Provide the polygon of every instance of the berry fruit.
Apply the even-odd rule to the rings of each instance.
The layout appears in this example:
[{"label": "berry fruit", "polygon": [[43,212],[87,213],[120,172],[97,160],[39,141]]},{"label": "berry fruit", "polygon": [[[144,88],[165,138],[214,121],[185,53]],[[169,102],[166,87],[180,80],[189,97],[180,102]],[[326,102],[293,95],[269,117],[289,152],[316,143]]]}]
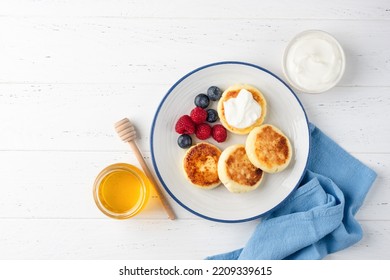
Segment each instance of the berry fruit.
[{"label": "berry fruit", "polygon": [[218,119],[218,114],[216,110],[212,109],[208,109],[207,112],[207,122],[212,123],[216,122]]},{"label": "berry fruit", "polygon": [[190,116],[186,115],[184,115],[180,117],[176,123],[175,127],[175,131],[180,134],[191,134],[195,132],[195,125]]},{"label": "berry fruit", "polygon": [[209,124],[205,123],[204,123],[197,125],[195,133],[196,137],[201,140],[205,140],[209,138],[211,136],[211,132],[212,130]]},{"label": "berry fruit", "polygon": [[225,141],[227,137],[227,132],[225,128],[220,124],[216,124],[218,125],[213,126],[212,131],[212,135],[213,139],[220,143]]},{"label": "berry fruit", "polygon": [[191,111],[190,116],[192,120],[195,124],[200,124],[206,121],[207,117],[207,111],[200,107],[196,107]]},{"label": "berry fruit", "polygon": [[209,99],[215,101],[220,99],[222,95],[222,93],[221,89],[215,86],[210,86],[212,87],[209,87],[207,91],[207,96],[208,94]]},{"label": "berry fruit", "polygon": [[192,144],[192,138],[187,134],[183,134],[179,136],[177,142],[180,147],[184,149],[187,148],[189,148]]},{"label": "berry fruit", "polygon": [[200,107],[204,109],[208,107],[210,102],[210,101],[209,97],[205,94],[198,94],[195,98],[194,102],[196,106]]}]

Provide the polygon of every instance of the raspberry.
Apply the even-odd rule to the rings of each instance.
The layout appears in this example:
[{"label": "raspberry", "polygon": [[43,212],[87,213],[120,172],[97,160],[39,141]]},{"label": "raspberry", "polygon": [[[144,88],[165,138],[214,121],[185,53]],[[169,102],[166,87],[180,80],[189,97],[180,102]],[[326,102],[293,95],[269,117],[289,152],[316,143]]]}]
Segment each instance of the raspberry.
[{"label": "raspberry", "polygon": [[227,132],[225,128],[220,124],[216,124],[218,125],[213,126],[212,131],[212,136],[214,139],[215,140],[220,143],[225,141],[227,137]]},{"label": "raspberry", "polygon": [[201,140],[205,140],[209,138],[211,136],[211,132],[212,130],[210,126],[206,123],[202,123],[202,124],[197,125],[195,134],[197,138]]},{"label": "raspberry", "polygon": [[200,124],[206,121],[207,117],[207,111],[200,107],[196,107],[191,111],[190,115],[192,120],[195,124]]},{"label": "raspberry", "polygon": [[180,117],[176,123],[175,127],[175,131],[180,134],[191,134],[195,132],[195,125],[192,120],[190,116],[186,115],[184,115]]}]

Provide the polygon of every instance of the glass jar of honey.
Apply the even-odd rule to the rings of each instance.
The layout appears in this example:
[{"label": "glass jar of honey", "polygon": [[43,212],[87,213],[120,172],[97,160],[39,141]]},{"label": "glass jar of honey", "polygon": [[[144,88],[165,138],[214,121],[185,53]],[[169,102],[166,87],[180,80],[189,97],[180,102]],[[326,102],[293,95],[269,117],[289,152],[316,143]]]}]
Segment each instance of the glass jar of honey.
[{"label": "glass jar of honey", "polygon": [[112,218],[119,219],[127,219],[132,217],[139,213],[145,206],[149,198],[150,192],[150,182],[146,175],[138,168],[132,165],[124,163],[117,163],[109,166],[102,170],[98,175],[94,183],[93,192],[93,197],[98,208],[106,215]]}]

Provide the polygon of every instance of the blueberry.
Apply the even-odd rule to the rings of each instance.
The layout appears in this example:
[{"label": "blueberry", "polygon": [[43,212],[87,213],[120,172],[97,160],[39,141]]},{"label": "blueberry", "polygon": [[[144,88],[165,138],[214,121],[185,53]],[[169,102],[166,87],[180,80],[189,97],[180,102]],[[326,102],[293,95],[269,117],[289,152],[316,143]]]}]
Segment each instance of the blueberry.
[{"label": "blueberry", "polygon": [[185,148],[189,148],[192,144],[192,140],[191,136],[190,136],[187,134],[183,134],[179,136],[177,142],[180,147],[184,149]]},{"label": "blueberry", "polygon": [[222,95],[222,93],[221,89],[215,86],[212,86],[208,88],[207,93],[208,97],[212,100],[215,101],[220,99]]},{"label": "blueberry", "polygon": [[212,123],[216,122],[218,119],[218,114],[216,110],[212,109],[208,109],[207,112],[207,122]]},{"label": "blueberry", "polygon": [[195,98],[194,102],[196,106],[200,107],[204,109],[208,107],[210,102],[210,101],[209,97],[205,94],[198,94]]}]

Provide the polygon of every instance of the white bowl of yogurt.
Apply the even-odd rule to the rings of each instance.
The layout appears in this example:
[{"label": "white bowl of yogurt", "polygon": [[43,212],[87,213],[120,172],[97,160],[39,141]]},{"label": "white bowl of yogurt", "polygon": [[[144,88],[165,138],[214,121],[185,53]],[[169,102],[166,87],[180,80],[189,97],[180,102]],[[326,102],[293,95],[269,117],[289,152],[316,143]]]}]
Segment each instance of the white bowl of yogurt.
[{"label": "white bowl of yogurt", "polygon": [[334,87],[339,82],[343,75],[345,70],[345,55],[343,49],[337,40],[333,36],[326,32],[318,30],[308,30],[298,34],[290,41],[285,50],[283,57],[283,72],[288,82],[295,88],[303,92],[312,93],[318,93],[326,91]]}]

